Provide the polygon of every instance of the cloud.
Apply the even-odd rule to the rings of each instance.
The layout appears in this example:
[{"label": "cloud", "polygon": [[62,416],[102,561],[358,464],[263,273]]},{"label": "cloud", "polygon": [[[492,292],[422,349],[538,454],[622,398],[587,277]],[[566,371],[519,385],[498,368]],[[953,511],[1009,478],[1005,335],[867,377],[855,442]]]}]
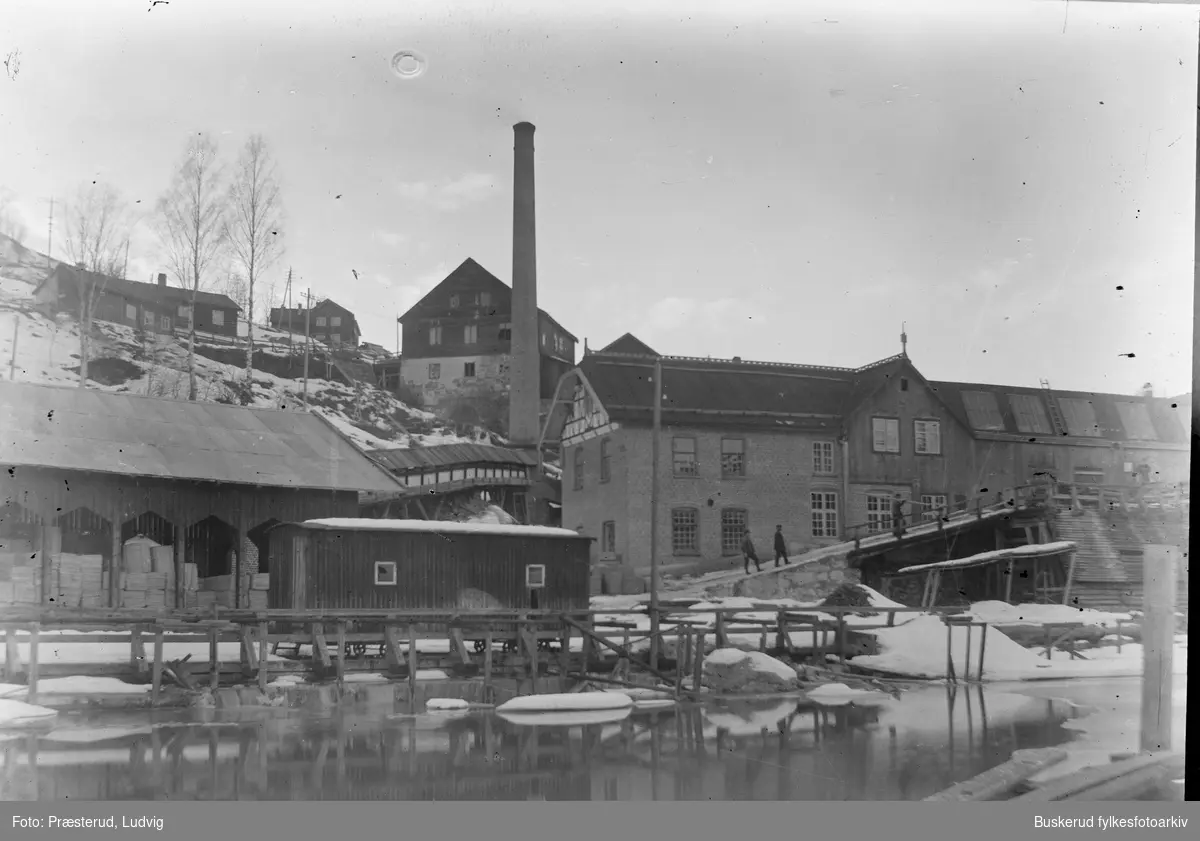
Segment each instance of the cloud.
[{"label": "cloud", "polygon": [[397,191],[402,198],[411,202],[429,205],[440,211],[451,212],[458,210],[468,205],[484,201],[497,195],[498,182],[495,176],[485,173],[468,173],[452,181],[442,183],[425,181],[413,182],[403,182],[397,185]]},{"label": "cloud", "polygon": [[393,231],[376,230],[372,235],[373,239],[390,247],[396,247],[406,242],[408,238],[404,235]]},{"label": "cloud", "polygon": [[728,297],[710,300],[704,300],[688,297],[667,297],[652,305],[643,317],[638,329],[648,334],[666,334],[679,331],[694,335],[718,335],[734,327],[739,327],[749,323],[756,325],[765,324],[767,320],[765,311],[752,300]]}]

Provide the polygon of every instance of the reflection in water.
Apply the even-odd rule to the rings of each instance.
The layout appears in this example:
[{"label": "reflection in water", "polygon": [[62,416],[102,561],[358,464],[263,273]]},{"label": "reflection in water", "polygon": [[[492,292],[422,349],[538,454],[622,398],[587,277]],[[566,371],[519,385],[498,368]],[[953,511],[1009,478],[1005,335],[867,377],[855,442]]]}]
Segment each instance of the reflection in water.
[{"label": "reflection in water", "polygon": [[0,799],[195,800],[885,800],[921,798],[1006,760],[1014,749],[1061,744],[1072,736],[1061,724],[1080,714],[1061,702],[961,688],[951,691],[939,687],[905,694],[880,706],[818,706],[805,701],[736,702],[633,713],[619,722],[537,726],[509,722],[490,712],[453,716],[408,716],[377,708],[345,709],[324,717],[280,708],[226,719],[207,710],[208,722],[177,715],[148,724],[105,717],[65,718],[54,733],[0,742],[5,757]]}]

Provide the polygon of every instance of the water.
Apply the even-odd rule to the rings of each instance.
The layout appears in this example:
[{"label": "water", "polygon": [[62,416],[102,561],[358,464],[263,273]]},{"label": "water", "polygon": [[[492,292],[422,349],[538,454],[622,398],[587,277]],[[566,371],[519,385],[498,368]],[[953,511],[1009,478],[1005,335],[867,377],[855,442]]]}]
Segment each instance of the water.
[{"label": "water", "polygon": [[[881,705],[824,707],[796,699],[681,706],[668,710],[632,712],[620,720],[531,725],[513,722],[490,710],[454,715],[406,715],[396,706],[344,708],[325,715],[287,709],[142,713],[64,714],[51,734],[15,736],[0,742],[4,755],[0,800],[697,800],[918,800],[1007,760],[1014,749],[1079,744],[1098,750],[1126,748],[1087,722],[1127,721],[1128,710],[1114,694],[1136,703],[1139,681],[1114,688],[1114,681],[1003,691],[973,687],[950,692],[939,686],[908,692]],[[1177,703],[1177,741],[1182,739],[1186,689]],[[1093,697],[1091,707],[1067,701],[1072,693]]]}]

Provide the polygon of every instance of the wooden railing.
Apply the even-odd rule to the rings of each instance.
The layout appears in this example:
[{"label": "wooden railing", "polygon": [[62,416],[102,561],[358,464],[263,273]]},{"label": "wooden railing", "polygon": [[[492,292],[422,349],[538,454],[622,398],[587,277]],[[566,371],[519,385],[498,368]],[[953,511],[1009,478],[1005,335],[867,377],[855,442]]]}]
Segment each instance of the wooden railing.
[{"label": "wooden railing", "polygon": [[1186,510],[1190,503],[1190,483],[1186,482],[1174,484],[1160,483],[1137,485],[1112,485],[1057,482],[1054,486],[1054,501],[1060,506],[1074,508],[1145,510],[1152,508]]}]

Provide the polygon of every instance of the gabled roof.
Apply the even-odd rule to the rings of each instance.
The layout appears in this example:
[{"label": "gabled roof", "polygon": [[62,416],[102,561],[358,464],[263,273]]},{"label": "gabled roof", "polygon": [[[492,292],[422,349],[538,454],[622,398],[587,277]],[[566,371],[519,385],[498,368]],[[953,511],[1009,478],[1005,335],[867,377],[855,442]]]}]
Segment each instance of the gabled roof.
[{"label": "gabled roof", "polygon": [[368,455],[387,468],[396,471],[405,471],[464,464],[492,463],[523,466],[536,466],[538,462],[536,455],[527,451],[469,443],[465,444],[451,444],[408,449],[382,449],[369,451]]},{"label": "gabled roof", "polygon": [[0,382],[0,461],[3,465],[49,468],[167,479],[229,483],[267,487],[392,492],[402,486],[316,413],[258,409],[220,404],[167,400],[88,389]]},{"label": "gabled roof", "polygon": [[[683,357],[662,357],[664,390],[662,413],[664,422],[715,423],[727,424],[735,422],[786,428],[825,428],[840,425],[840,418],[855,388],[855,369]],[[578,366],[592,386],[612,421],[649,421],[652,412],[653,390],[651,383],[655,358],[650,356],[613,355],[602,352],[587,355]]]},{"label": "gabled roof", "polygon": [[[176,286],[126,280],[74,268],[64,263],[60,263],[53,272],[38,285],[34,292],[40,291],[52,276],[57,276],[60,282],[78,283],[78,275],[83,275],[97,278],[96,283],[106,292],[146,303],[176,305],[190,302],[192,293],[187,289]],[[200,291],[196,293],[196,302],[227,309],[239,311],[243,309],[230,298],[223,294]]]},{"label": "gabled roof", "polygon": [[627,354],[649,356],[658,356],[657,352],[628,332],[598,352],[604,354]]},{"label": "gabled roof", "polygon": [[[1171,408],[1172,400],[1164,398],[1050,389],[1070,427],[1090,423],[1098,435],[1070,434],[1074,440],[1087,440],[1187,444],[1187,423],[1191,410],[1190,405]],[[1023,438],[1056,436],[1047,400],[1047,389],[975,383],[941,382],[930,383],[946,404],[977,434],[1018,436]],[[1077,405],[1082,414],[1067,416]],[[1087,417],[1087,412],[1094,413],[1094,422]],[[1147,438],[1143,426],[1154,435]]]},{"label": "gabled roof", "polygon": [[[502,281],[472,258],[467,258],[397,320],[402,324],[407,324],[411,319],[452,289],[468,288],[474,291],[489,291],[495,296],[491,306],[499,312],[511,312],[511,287]],[[539,308],[539,314],[550,321],[575,343],[579,340],[572,334],[544,310]]]}]

